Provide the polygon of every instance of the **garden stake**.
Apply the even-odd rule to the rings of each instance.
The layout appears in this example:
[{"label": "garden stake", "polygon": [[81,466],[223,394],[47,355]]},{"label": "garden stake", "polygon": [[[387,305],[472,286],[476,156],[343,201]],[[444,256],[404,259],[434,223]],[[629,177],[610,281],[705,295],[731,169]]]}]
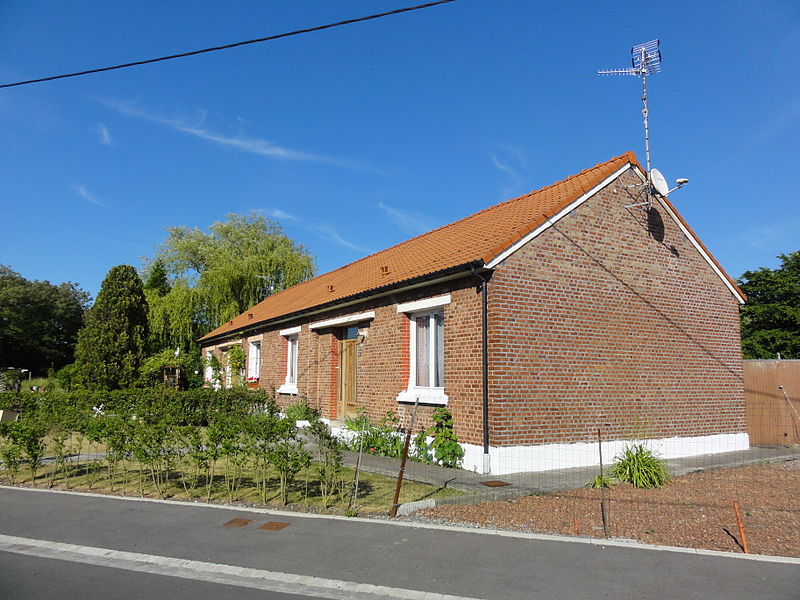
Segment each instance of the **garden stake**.
[{"label": "garden stake", "polygon": [[748,553],[747,541],[746,538],[742,520],[740,515],[740,511],[739,507],[738,502],[734,500],[733,505],[734,510],[740,535],[742,548],[744,553]]},{"label": "garden stake", "polygon": [[577,517],[573,517],[573,533],[575,536],[579,536],[579,525]]},{"label": "garden stake", "polygon": [[797,420],[794,424],[795,432],[798,433],[798,425],[800,422],[800,416],[794,406],[792,402],[789,398],[783,386],[778,386],[782,392],[785,399],[790,409],[794,414]]},{"label": "garden stake", "polygon": [[600,467],[600,488],[601,500],[600,504],[601,510],[601,517],[603,525],[604,535],[607,539],[609,536],[609,531],[607,517],[605,493],[605,486],[602,478],[603,476],[602,442],[601,437],[601,430],[599,427],[597,430]]},{"label": "garden stake", "polygon": [[[356,505],[359,483],[360,467],[363,449],[363,432],[366,425],[366,421],[362,421],[361,431],[359,433],[359,449],[355,471],[353,492],[348,510],[353,511]],[[344,490],[344,483],[341,488]]]},{"label": "garden stake", "polygon": [[415,402],[414,409],[406,435],[401,461],[400,469],[398,476],[391,513],[391,518],[396,518],[399,505],[399,497],[404,475],[405,466],[409,450],[412,432],[419,402],[419,398],[417,398]]}]

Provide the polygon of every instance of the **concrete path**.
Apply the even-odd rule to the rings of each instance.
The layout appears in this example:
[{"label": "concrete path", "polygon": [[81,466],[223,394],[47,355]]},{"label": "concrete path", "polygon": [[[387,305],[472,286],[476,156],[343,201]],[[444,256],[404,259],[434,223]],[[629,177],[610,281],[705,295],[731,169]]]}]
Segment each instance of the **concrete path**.
[{"label": "concrete path", "polygon": [[[583,467],[537,472],[521,472],[497,476],[483,475],[468,471],[423,464],[408,460],[406,466],[405,479],[463,491],[470,495],[440,499],[435,503],[454,504],[468,504],[539,493],[550,493],[581,488],[598,474],[599,466]],[[778,462],[800,459],[800,447],[752,447],[746,450],[666,460],[673,475],[682,475],[692,472],[768,462]],[[399,470],[399,460],[366,454],[362,458],[362,468],[366,471],[396,477]],[[346,452],[345,463],[349,466],[355,466],[357,453]],[[435,505],[431,500],[415,503],[404,510],[416,508],[421,505],[430,506]],[[488,487],[484,482],[498,481],[508,484],[500,487]]]},{"label": "concrete path", "polygon": [[[88,579],[100,566],[114,573],[141,573],[143,583],[155,575],[226,587],[219,597],[238,598],[237,589],[259,589],[278,594],[297,594],[304,597],[441,599],[487,598],[509,600],[522,599],[637,598],[726,600],[732,598],[796,599],[800,583],[800,560],[795,559],[658,548],[623,542],[565,538],[380,521],[195,504],[95,496],[87,494],[0,487],[0,565],[19,560],[22,572],[32,569],[30,560],[70,562],[74,579],[85,572]],[[109,597],[117,597],[113,576],[103,576]],[[13,581],[4,580],[0,587],[13,593],[2,598],[15,598]],[[225,525],[238,518],[240,527]]]}]

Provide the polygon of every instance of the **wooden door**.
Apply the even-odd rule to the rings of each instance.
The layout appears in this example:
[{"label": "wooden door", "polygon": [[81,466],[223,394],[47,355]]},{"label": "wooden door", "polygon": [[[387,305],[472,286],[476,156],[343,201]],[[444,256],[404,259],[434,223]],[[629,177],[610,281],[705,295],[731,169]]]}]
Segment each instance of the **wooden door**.
[{"label": "wooden door", "polygon": [[358,339],[344,339],[339,342],[339,357],[340,361],[339,376],[339,409],[340,417],[351,416],[355,416],[357,411],[357,391],[356,387],[357,379],[357,357]]}]

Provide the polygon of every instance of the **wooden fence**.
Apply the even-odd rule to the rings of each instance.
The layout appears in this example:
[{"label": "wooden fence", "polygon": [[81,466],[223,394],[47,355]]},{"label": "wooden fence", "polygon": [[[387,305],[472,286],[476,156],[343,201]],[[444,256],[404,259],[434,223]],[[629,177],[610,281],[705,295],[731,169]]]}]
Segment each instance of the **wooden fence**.
[{"label": "wooden fence", "polygon": [[800,444],[800,360],[745,360],[743,369],[748,433],[751,445],[771,446]]}]

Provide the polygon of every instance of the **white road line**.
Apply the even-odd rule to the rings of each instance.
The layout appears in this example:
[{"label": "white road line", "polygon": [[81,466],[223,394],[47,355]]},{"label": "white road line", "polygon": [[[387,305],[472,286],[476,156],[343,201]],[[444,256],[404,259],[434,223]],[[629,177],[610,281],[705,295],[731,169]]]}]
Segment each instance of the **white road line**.
[{"label": "white road line", "polygon": [[295,594],[339,600],[369,600],[384,599],[421,600],[478,600],[473,598],[347,581],[206,562],[78,545],[0,534],[0,552],[4,552],[149,573],[161,575],[289,594]]}]

